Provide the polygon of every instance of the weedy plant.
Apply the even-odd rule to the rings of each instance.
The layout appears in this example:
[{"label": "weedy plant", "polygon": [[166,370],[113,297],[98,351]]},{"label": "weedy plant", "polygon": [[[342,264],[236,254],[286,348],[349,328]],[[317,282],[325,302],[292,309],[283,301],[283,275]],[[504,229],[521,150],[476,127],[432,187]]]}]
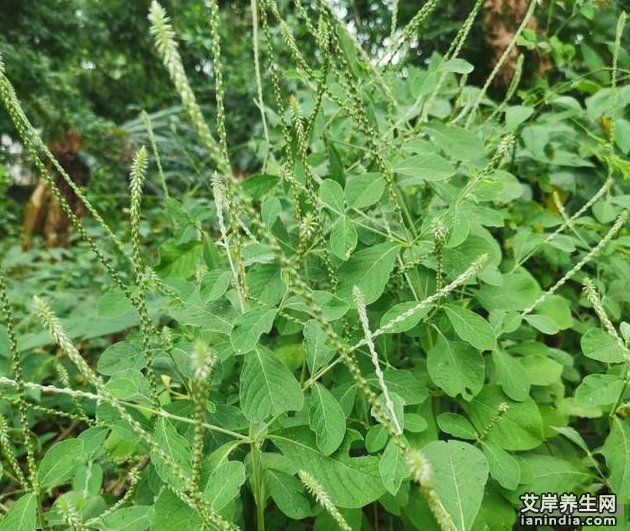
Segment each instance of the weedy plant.
[{"label": "weedy plant", "polygon": [[[194,207],[169,193],[150,119],[144,115],[151,151],[139,147],[130,170],[130,224],[126,237],[114,233],[46,147],[24,113],[3,66],[0,70],[0,96],[32,160],[108,279],[92,317],[127,332],[94,358],[79,349],[71,318],[58,318],[54,294],[41,294],[18,319],[7,276],[0,269],[0,294],[5,331],[0,432],[4,488],[0,529],[329,529],[510,529],[515,522],[521,493],[611,492],[630,500],[629,347],[630,325],[623,320],[630,273],[626,232],[630,144],[616,132],[630,126],[623,114],[630,97],[618,64],[626,14],[620,17],[610,60],[610,85],[580,93],[580,79],[555,86],[541,97],[515,105],[522,59],[503,102],[489,100],[487,90],[537,8],[536,0],[482,89],[466,84],[473,67],[459,56],[482,2],[478,0],[445,56],[434,56],[423,70],[405,64],[405,53],[425,20],[439,11],[439,1],[428,1],[404,30],[392,32],[391,44],[378,61],[370,60],[325,0],[293,6],[317,53],[310,63],[275,0],[254,0],[255,75],[264,127],[262,172],[239,182],[232,175],[226,126],[217,0],[207,0],[217,108],[214,127],[205,119],[185,74],[170,17],[156,1],[150,5],[150,31],[188,117],[216,170],[199,192],[205,200]],[[152,264],[143,246],[143,186],[150,177],[158,181],[172,226],[171,237],[160,246],[160,261]],[[52,176],[52,168],[71,186],[92,214],[87,226],[73,214]],[[270,74],[272,101],[263,102],[263,69]],[[293,65],[278,64],[280,47],[289,52]],[[601,134],[594,125],[603,119],[607,125]]]}]

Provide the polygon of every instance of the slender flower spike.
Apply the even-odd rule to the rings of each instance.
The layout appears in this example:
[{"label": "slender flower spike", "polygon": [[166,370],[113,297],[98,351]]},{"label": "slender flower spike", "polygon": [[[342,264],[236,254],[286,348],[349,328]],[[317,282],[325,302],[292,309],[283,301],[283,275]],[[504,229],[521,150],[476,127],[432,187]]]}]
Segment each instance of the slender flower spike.
[{"label": "slender flower spike", "polygon": [[372,337],[366,308],[362,292],[356,285],[353,289],[353,296],[356,303],[359,316],[363,329],[366,341],[371,355],[371,359],[374,366],[376,375],[383,393],[386,409],[391,419],[391,421],[397,435],[402,434],[402,430],[395,412],[395,407],[384,378],[384,375],[380,367],[380,363]]},{"label": "slender flower spike", "polygon": [[420,487],[421,492],[426,501],[438,524],[443,531],[454,531],[456,528],[450,515],[446,510],[435,492],[432,482],[432,470],[430,464],[420,450],[416,450],[408,453],[406,458],[408,467],[411,473],[412,480],[417,483]]},{"label": "slender flower spike", "polygon": [[314,477],[306,471],[300,470],[298,474],[301,480],[310,494],[314,497],[318,504],[324,508],[331,516],[343,531],[352,531],[352,528],[348,524],[335,505],[331,501],[329,496],[324,489]]}]

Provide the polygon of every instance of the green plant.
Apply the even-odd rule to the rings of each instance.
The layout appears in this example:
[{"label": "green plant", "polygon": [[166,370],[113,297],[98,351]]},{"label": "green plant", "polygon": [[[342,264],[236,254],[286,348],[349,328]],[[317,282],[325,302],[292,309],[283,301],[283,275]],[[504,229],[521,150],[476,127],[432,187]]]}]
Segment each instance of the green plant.
[{"label": "green plant", "polygon": [[[27,265],[10,256],[0,274],[0,294],[7,338],[2,343],[0,446],[11,501],[0,528],[101,529],[301,529],[314,523],[315,529],[508,529],[514,524],[521,493],[610,491],[628,500],[630,335],[624,290],[629,282],[627,220],[630,146],[622,134],[630,98],[621,53],[625,14],[620,15],[610,59],[610,86],[584,85],[585,77],[519,96],[520,67],[502,102],[491,101],[486,94],[494,71],[481,89],[465,82],[474,66],[459,57],[480,5],[479,1],[444,57],[435,54],[425,68],[370,62],[325,0],[295,8],[317,51],[315,62],[308,60],[276,0],[255,2],[262,39],[254,61],[268,61],[273,105],[257,99],[269,133],[261,140],[264,171],[239,182],[232,175],[216,0],[208,1],[216,100],[216,128],[206,122],[183,66],[173,26],[164,9],[153,1],[149,17],[157,48],[214,170],[194,194],[181,198],[169,192],[150,118],[144,118],[151,150],[139,149],[131,167],[129,232],[117,235],[82,194],[93,218],[85,223],[70,215],[83,248],[92,252],[99,285],[108,287],[80,309],[111,327],[86,332],[71,301],[52,293],[25,303],[27,291],[42,291],[42,282],[12,293],[8,287]],[[35,166],[55,189],[47,168],[56,162],[24,114],[9,79],[0,71],[0,96]],[[156,239],[144,225],[144,184],[153,177],[163,187],[165,210],[150,215],[167,226]],[[383,57],[398,56],[439,3],[428,1]],[[150,151],[155,159],[157,175],[147,174]],[[39,423],[67,426],[59,435]],[[282,48],[296,69],[280,63]]]}]

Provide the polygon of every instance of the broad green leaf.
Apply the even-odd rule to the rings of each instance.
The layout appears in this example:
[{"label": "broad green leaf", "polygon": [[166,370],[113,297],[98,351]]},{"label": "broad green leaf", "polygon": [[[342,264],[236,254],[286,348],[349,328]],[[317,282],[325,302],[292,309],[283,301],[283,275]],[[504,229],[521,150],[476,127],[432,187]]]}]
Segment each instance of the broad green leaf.
[{"label": "broad green leaf", "polygon": [[483,157],[485,151],[483,142],[478,139],[476,135],[469,131],[460,127],[447,126],[437,122],[423,126],[423,130],[429,133],[433,140],[436,146],[443,150],[450,158],[457,160],[475,160]]},{"label": "broad green leaf", "polygon": [[219,269],[205,273],[201,279],[200,292],[201,299],[204,301],[215,301],[225,294],[230,284],[231,272],[227,270]]},{"label": "broad green leaf", "polygon": [[38,475],[39,482],[44,489],[48,488],[66,483],[72,476],[77,465],[82,463],[83,458],[84,442],[80,439],[68,439],[57,443],[48,450],[44,456],[39,466]]},{"label": "broad green leaf", "polygon": [[311,508],[310,503],[306,495],[304,487],[300,480],[295,477],[276,470],[268,469],[266,472],[267,485],[270,494],[277,507],[287,516],[292,519],[301,520],[311,515]]},{"label": "broad green leaf", "polygon": [[605,374],[590,374],[585,377],[575,391],[575,397],[578,402],[590,406],[595,406],[606,405],[615,403],[624,388],[624,381],[619,375]]},{"label": "broad green leaf", "polygon": [[505,394],[515,401],[524,401],[529,395],[531,385],[527,373],[520,362],[504,351],[499,349],[492,352],[491,356],[495,374],[495,382],[500,384]]},{"label": "broad green leaf", "polygon": [[440,65],[440,69],[446,72],[450,72],[460,74],[469,74],[474,70],[474,66],[466,60],[459,58],[454,58],[445,61]]},{"label": "broad green leaf", "polygon": [[305,427],[270,433],[269,438],[292,463],[299,470],[304,470],[312,474],[328,494],[335,505],[341,508],[360,508],[379,498],[386,491],[380,477],[379,466],[379,458],[371,456],[348,457],[345,443],[340,450],[331,456],[326,456],[317,450],[314,435]]},{"label": "broad green leaf", "polygon": [[131,505],[133,506],[124,507],[109,514],[98,523],[98,529],[102,531],[145,531],[149,526],[149,507],[145,505]]},{"label": "broad green leaf", "polygon": [[[424,382],[419,380],[412,372],[405,370],[400,369],[396,370],[384,370],[383,373],[386,384],[390,392],[394,393],[400,396],[406,405],[414,405],[423,403],[428,396],[428,391]],[[375,374],[366,375],[366,380],[371,386],[380,390],[380,385]]]},{"label": "broad green leaf", "polygon": [[[422,318],[426,316],[433,307],[432,304],[421,310],[413,313],[411,316],[404,319],[389,329],[388,329],[386,333],[401,333],[412,329],[419,323]],[[383,316],[380,323],[381,329],[389,323],[416,306],[419,302],[415,301],[409,301],[407,302],[399,303],[389,309]]]},{"label": "broad green leaf", "polygon": [[536,314],[543,315],[549,318],[554,324],[558,330],[565,330],[573,326],[573,320],[569,303],[565,298],[558,295],[550,295],[541,303],[536,308]]},{"label": "broad green leaf", "polygon": [[545,315],[536,314],[524,315],[524,319],[535,328],[544,334],[551,335],[557,334],[560,330],[555,323],[551,318]]},{"label": "broad green leaf", "polygon": [[274,175],[261,173],[248,176],[247,178],[242,181],[240,185],[242,189],[246,194],[255,199],[259,199],[266,193],[272,189],[280,181],[280,177]]},{"label": "broad green leaf", "polygon": [[600,452],[604,455],[609,472],[609,481],[614,492],[622,499],[630,499],[630,426],[627,420],[614,416],[612,420],[612,425],[611,430]]},{"label": "broad green leaf", "polygon": [[188,278],[192,276],[196,270],[203,253],[203,243],[200,241],[191,241],[182,245],[178,245],[172,241],[167,241],[161,245],[159,249],[160,261],[156,269],[162,277]]},{"label": "broad green leaf", "polygon": [[143,374],[138,369],[129,369],[116,372],[106,384],[107,390],[116,398],[120,400],[124,400],[141,404],[151,405],[151,390],[149,382]]},{"label": "broad green leaf", "polygon": [[259,346],[246,354],[240,378],[240,388],[239,392],[241,409],[248,419],[262,421],[272,416],[288,411],[296,411],[301,409],[303,404],[303,394],[298,382],[289,370],[273,353],[263,346]]},{"label": "broad green leaf", "polygon": [[512,531],[516,523],[517,515],[517,511],[510,502],[506,500],[501,488],[493,484],[489,484],[486,489],[481,507],[475,520],[473,527],[473,531]]},{"label": "broad green leaf", "polygon": [[444,412],[437,417],[437,423],[441,431],[458,438],[467,439],[477,439],[478,433],[468,419],[458,413]]},{"label": "broad green leaf", "polygon": [[183,303],[176,306],[169,310],[170,315],[182,325],[198,327],[205,330],[215,331],[220,333],[229,334],[232,328],[232,320],[235,314],[231,305],[226,300],[211,301],[207,302],[202,300],[199,291],[195,290]]},{"label": "broad green leaf", "polygon": [[379,465],[379,470],[383,483],[390,494],[395,495],[399,490],[403,480],[409,476],[409,469],[406,463],[399,447],[395,444],[393,440],[390,440],[385,449],[381,457]]},{"label": "broad green leaf", "polygon": [[526,374],[527,380],[533,385],[537,385],[541,386],[550,385],[560,380],[563,369],[562,365],[556,361],[544,355],[521,356],[518,360]]},{"label": "broad green leaf", "polygon": [[399,161],[393,166],[393,170],[397,173],[403,176],[399,182],[401,186],[406,186],[423,184],[426,181],[442,181],[450,177],[455,174],[455,168],[444,158],[435,154],[427,153],[425,154],[415,155]]},{"label": "broad green leaf", "polygon": [[580,341],[583,354],[589,358],[608,363],[619,363],[624,361],[624,352],[615,340],[608,334],[604,331],[598,328],[592,328],[582,336]]},{"label": "broad green leaf", "polygon": [[185,529],[196,530],[202,530],[202,524],[201,520],[194,510],[182,501],[168,488],[163,488],[152,507],[150,514],[150,525],[149,529],[152,531],[173,531]]},{"label": "broad green leaf", "polygon": [[309,369],[312,374],[325,365],[333,358],[335,353],[333,349],[327,346],[325,343],[328,337],[316,320],[312,319],[306,322],[303,332],[304,338],[304,346],[306,353],[307,362]]},{"label": "broad green leaf", "polygon": [[345,200],[349,207],[358,208],[366,208],[378,202],[383,194],[385,187],[385,183],[380,173],[367,173],[362,175],[350,177],[347,182],[345,188]]},{"label": "broad green leaf", "polygon": [[278,304],[286,292],[287,288],[282,278],[280,265],[274,263],[268,264],[256,264],[247,269],[247,286],[250,294],[264,304],[273,306]]},{"label": "broad green leaf", "polygon": [[[337,320],[346,314],[349,308],[348,302],[328,292],[316,290],[313,294],[316,303],[322,313],[322,317],[328,322]],[[302,297],[298,296],[294,296],[287,299],[285,303],[286,308],[298,310],[308,314],[313,315],[313,309],[306,303]]]},{"label": "broad green leaf", "polygon": [[109,346],[99,357],[97,363],[97,369],[101,374],[110,376],[117,372],[126,369],[133,369],[140,370],[144,368],[146,364],[144,353],[140,347],[132,343],[126,341],[122,341]]},{"label": "broad green leaf", "polygon": [[510,274],[503,275],[503,284],[500,286],[492,286],[486,285],[478,292],[478,297],[483,306],[488,310],[497,310],[501,309],[510,310],[524,310],[538,298],[542,292],[537,282],[529,272],[521,268]]},{"label": "broad green leaf", "polygon": [[192,472],[192,455],[189,443],[187,439],[180,435],[170,422],[164,418],[160,418],[157,422],[154,434],[154,438],[156,442],[169,458],[166,462],[159,454],[152,452],[151,457],[152,462],[160,478],[166,483],[177,489],[185,489],[187,486],[175,472],[172,465],[173,462],[180,468],[183,474],[189,477]]},{"label": "broad green leaf", "polygon": [[447,316],[453,327],[457,335],[463,340],[475,347],[481,350],[491,350],[495,348],[496,344],[496,338],[493,330],[489,323],[482,317],[474,312],[459,306],[449,304],[444,306]]},{"label": "broad green leaf", "polygon": [[391,243],[382,243],[358,251],[346,262],[342,264],[338,271],[338,296],[354,305],[352,293],[354,286],[359,287],[364,296],[366,306],[372,304],[383,294],[396,260],[400,247]]},{"label": "broad green leaf", "polygon": [[[472,401],[461,403],[476,429],[481,433],[490,425],[486,440],[506,450],[527,450],[535,448],[540,445],[543,439],[541,414],[536,403],[529,397],[521,402],[512,401],[496,386],[486,386]],[[507,404],[508,409],[500,418],[495,421],[502,403]]]},{"label": "broad green leaf", "polygon": [[516,489],[520,482],[521,478],[521,470],[518,461],[507,452],[495,445],[482,440],[482,450],[487,460],[489,466],[490,474],[504,488],[510,490]]},{"label": "broad green leaf", "polygon": [[98,304],[98,315],[102,317],[116,317],[124,315],[134,310],[133,305],[120,289],[107,292],[100,297]]},{"label": "broad green leaf", "polygon": [[330,244],[332,252],[339,258],[347,261],[356,246],[358,241],[358,235],[353,223],[346,215],[339,217],[332,227],[330,238]]},{"label": "broad green leaf", "polygon": [[435,344],[427,353],[427,369],[432,381],[450,396],[454,397],[460,394],[467,400],[471,399],[482,389],[484,378],[484,359],[480,352],[466,343],[459,341],[449,341],[440,334]]},{"label": "broad green leaf", "polygon": [[456,441],[435,441],[426,445],[422,450],[431,467],[433,474],[433,485],[437,495],[446,510],[451,516],[457,530],[464,531],[471,529],[482,502],[485,485],[487,481],[489,469],[486,459],[481,451],[475,447],[467,443]]},{"label": "broad green leaf", "polygon": [[208,501],[215,511],[219,512],[234,498],[239,495],[240,489],[246,479],[246,474],[245,465],[240,461],[224,461],[214,470],[209,478],[204,491],[204,498]]},{"label": "broad green leaf", "polygon": [[538,454],[526,454],[518,458],[524,475],[526,470],[529,477],[527,482],[519,487],[514,494],[517,496],[525,492],[542,493],[553,492],[558,493],[579,491],[583,485],[589,485],[594,475],[586,467],[578,461],[570,461],[554,456]]},{"label": "broad green leaf", "polygon": [[28,493],[21,496],[10,508],[0,522],[0,531],[35,531],[37,528],[37,501],[34,493]]},{"label": "broad green leaf", "polygon": [[259,306],[248,311],[242,314],[235,320],[231,335],[231,344],[237,354],[243,354],[249,352],[255,348],[262,334],[270,332],[277,313],[277,309],[267,306]]},{"label": "broad green leaf", "polygon": [[319,191],[322,202],[331,208],[333,212],[340,213],[345,212],[344,195],[343,189],[339,183],[332,179],[325,179],[321,185]]},{"label": "broad green leaf", "polygon": [[534,108],[523,106],[518,105],[514,106],[508,106],[505,113],[505,121],[506,127],[509,131],[513,131],[520,125],[528,119],[534,112]]},{"label": "broad green leaf", "polygon": [[312,388],[309,412],[309,425],[311,429],[316,434],[317,446],[323,454],[329,455],[339,448],[344,438],[346,430],[346,419],[343,410],[337,401],[324,386],[316,382]]}]

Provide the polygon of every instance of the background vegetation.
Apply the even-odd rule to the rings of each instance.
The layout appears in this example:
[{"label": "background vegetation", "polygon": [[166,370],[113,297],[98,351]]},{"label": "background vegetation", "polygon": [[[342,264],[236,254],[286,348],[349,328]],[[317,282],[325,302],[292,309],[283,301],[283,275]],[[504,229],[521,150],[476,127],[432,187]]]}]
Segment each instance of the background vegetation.
[{"label": "background vegetation", "polygon": [[0,1],[0,137],[0,303],[0,530],[27,529],[350,529],[513,529],[522,493],[616,493],[620,504],[630,502],[630,300],[629,233],[630,61],[624,2],[586,0],[374,2],[169,0],[163,1]]}]

